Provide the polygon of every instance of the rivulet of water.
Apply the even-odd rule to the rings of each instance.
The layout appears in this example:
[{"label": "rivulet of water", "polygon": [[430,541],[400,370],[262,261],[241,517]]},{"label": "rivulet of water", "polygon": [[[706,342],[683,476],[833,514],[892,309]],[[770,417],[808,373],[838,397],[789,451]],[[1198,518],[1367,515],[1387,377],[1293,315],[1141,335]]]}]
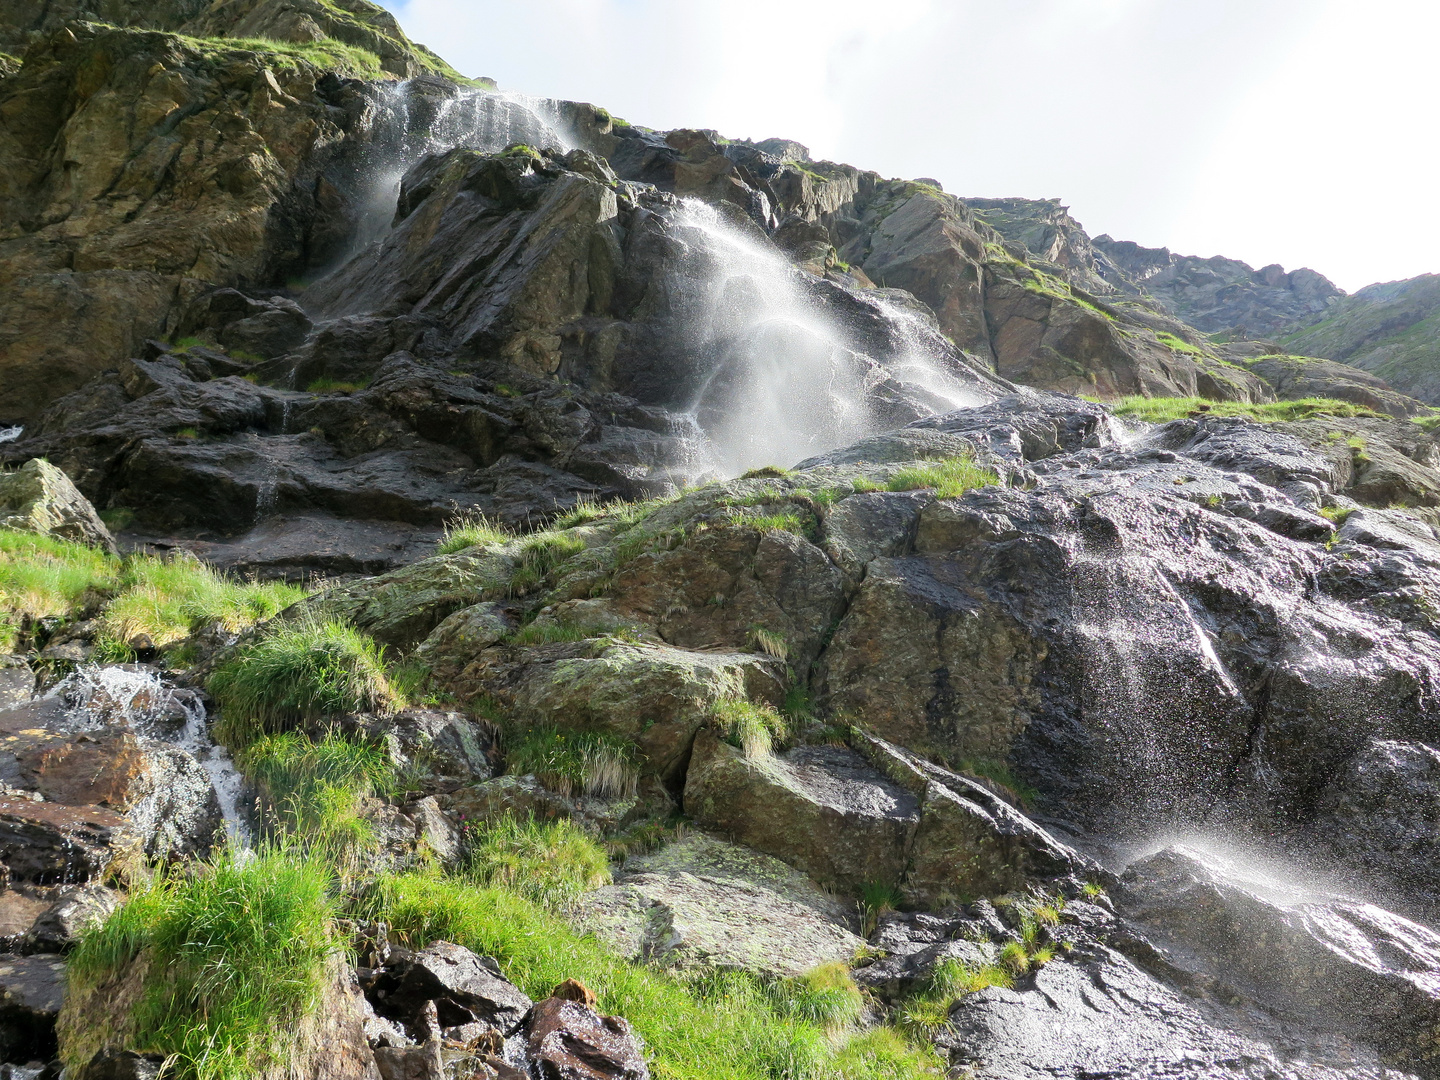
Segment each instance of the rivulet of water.
[{"label": "rivulet of water", "polygon": [[22,434],[24,430],[22,426],[17,425],[6,427],[0,427],[0,444],[6,443],[18,440]]}]

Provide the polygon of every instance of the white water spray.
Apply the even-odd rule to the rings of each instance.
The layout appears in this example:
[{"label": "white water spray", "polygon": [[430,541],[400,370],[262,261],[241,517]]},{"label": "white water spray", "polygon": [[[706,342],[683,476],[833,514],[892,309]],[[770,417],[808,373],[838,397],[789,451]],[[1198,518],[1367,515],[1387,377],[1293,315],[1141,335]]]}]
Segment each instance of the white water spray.
[{"label": "white water spray", "polygon": [[208,775],[217,798],[232,847],[239,850],[251,848],[253,837],[238,808],[245,780],[235,768],[227,751],[210,737],[207,710],[198,692],[179,690],[165,683],[155,671],[132,665],[101,666],[83,665],[44,695],[63,701],[67,725],[74,731],[92,730],[109,725],[124,725],[147,737],[170,743],[194,757]]},{"label": "white water spray", "polygon": [[16,441],[20,438],[24,430],[22,426],[17,425],[8,427],[0,427],[0,444]]},{"label": "white water spray", "polygon": [[425,80],[409,80],[388,86],[379,105],[380,117],[367,157],[360,226],[351,255],[383,236],[392,222],[403,176],[426,156],[462,147],[495,154],[517,143],[562,153],[574,148],[554,101],[507,92],[446,88],[442,89]]},{"label": "white water spray", "polygon": [[716,208],[698,200],[684,199],[674,215],[673,224],[692,252],[694,277],[704,283],[694,322],[697,350],[707,358],[708,371],[689,411],[705,437],[706,451],[697,455],[697,476],[709,473],[730,476],[764,465],[787,465],[924,416],[982,404],[983,398],[945,368],[945,362],[928,345],[921,320],[893,304],[878,302],[902,344],[897,354],[881,362],[852,349],[843,328],[806,287],[806,277],[777,250],[727,221]]}]

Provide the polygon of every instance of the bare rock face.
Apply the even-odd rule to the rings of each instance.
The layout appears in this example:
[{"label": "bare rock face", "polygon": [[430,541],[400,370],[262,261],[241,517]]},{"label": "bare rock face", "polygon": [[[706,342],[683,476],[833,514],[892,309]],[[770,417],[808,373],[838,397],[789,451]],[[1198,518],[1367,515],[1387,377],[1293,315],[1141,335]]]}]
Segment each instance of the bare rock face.
[{"label": "bare rock face", "polygon": [[628,859],[615,883],[583,896],[575,917],[582,930],[594,933],[623,954],[661,967],[687,969],[736,968],[785,977],[800,975],[823,963],[848,962],[864,942],[852,931],[853,910],[778,859],[696,832],[653,854]]},{"label": "bare rock face", "polygon": [[77,489],[66,474],[46,461],[35,459],[27,462],[14,472],[0,473],[0,528],[49,535],[114,551],[115,541],[93,507]]},{"label": "bare rock face", "polygon": [[0,246],[1,281],[10,298],[3,337],[6,419],[35,420],[44,405],[115,361],[138,354],[143,340],[165,332],[170,315],[209,283],[275,278],[302,259],[304,238],[292,229],[307,200],[295,182],[314,175],[314,153],[342,134],[341,83],[304,62],[280,64],[273,55],[242,48],[204,46],[164,34],[78,23],[51,31],[28,52],[24,68],[0,87],[0,110],[9,118],[0,137],[0,155],[8,164],[0,211],[6,238]]}]

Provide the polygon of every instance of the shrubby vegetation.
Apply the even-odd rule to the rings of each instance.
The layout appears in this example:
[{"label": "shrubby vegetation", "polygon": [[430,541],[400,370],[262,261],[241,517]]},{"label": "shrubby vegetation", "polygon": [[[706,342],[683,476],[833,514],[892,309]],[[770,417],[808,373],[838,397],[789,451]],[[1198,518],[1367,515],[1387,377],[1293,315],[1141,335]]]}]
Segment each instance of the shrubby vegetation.
[{"label": "shrubby vegetation", "polygon": [[303,619],[272,624],[254,639],[238,648],[211,676],[206,687],[224,711],[220,735],[233,749],[251,744],[261,733],[278,730],[330,714],[352,712],[389,712],[400,704],[399,697],[386,672],[382,650],[370,637],[343,622]]}]

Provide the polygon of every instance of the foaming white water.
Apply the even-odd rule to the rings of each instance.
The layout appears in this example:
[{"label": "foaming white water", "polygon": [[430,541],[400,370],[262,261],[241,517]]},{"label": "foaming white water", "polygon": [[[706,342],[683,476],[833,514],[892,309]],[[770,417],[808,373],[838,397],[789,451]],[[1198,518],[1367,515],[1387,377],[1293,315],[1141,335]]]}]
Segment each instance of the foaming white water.
[{"label": "foaming white water", "polygon": [[401,181],[408,170],[428,155],[462,147],[495,154],[517,143],[563,153],[575,146],[553,101],[513,93],[470,89],[440,88],[428,80],[406,80],[386,88],[379,104],[379,118],[364,165],[366,178],[360,226],[354,250],[358,251],[380,237],[389,227],[396,208]]},{"label": "foaming white water", "polygon": [[153,670],[133,665],[83,665],[44,696],[63,701],[67,724],[74,730],[91,730],[110,725],[124,725],[147,737],[171,743],[191,755],[206,770],[216,795],[233,848],[249,849],[253,838],[238,808],[245,780],[234,766],[227,751],[210,737],[207,711],[200,694],[171,687]]},{"label": "foaming white water", "polygon": [[0,444],[11,442],[19,439],[24,430],[22,426],[17,425],[8,427],[0,427]]},{"label": "foaming white water", "polygon": [[1189,829],[1169,832],[1136,845],[1123,853],[1126,864],[1142,860],[1162,850],[1173,849],[1194,860],[1221,881],[1242,889],[1280,907],[1292,907],[1338,900],[1350,902],[1371,902],[1355,882],[1343,880],[1332,872],[1303,861],[1290,853],[1277,851],[1258,840],[1236,834],[1235,830],[1207,829]]},{"label": "foaming white water", "polygon": [[921,320],[892,304],[883,312],[901,346],[881,361],[853,350],[837,320],[806,289],[806,278],[779,251],[726,220],[715,207],[695,199],[683,199],[672,220],[678,234],[687,241],[697,264],[691,268],[704,290],[693,319],[695,343],[710,367],[689,411],[708,445],[697,457],[698,472],[731,476],[765,465],[791,465],[800,460],[892,427],[911,419],[981,404],[981,398],[942,368],[925,344]]}]

